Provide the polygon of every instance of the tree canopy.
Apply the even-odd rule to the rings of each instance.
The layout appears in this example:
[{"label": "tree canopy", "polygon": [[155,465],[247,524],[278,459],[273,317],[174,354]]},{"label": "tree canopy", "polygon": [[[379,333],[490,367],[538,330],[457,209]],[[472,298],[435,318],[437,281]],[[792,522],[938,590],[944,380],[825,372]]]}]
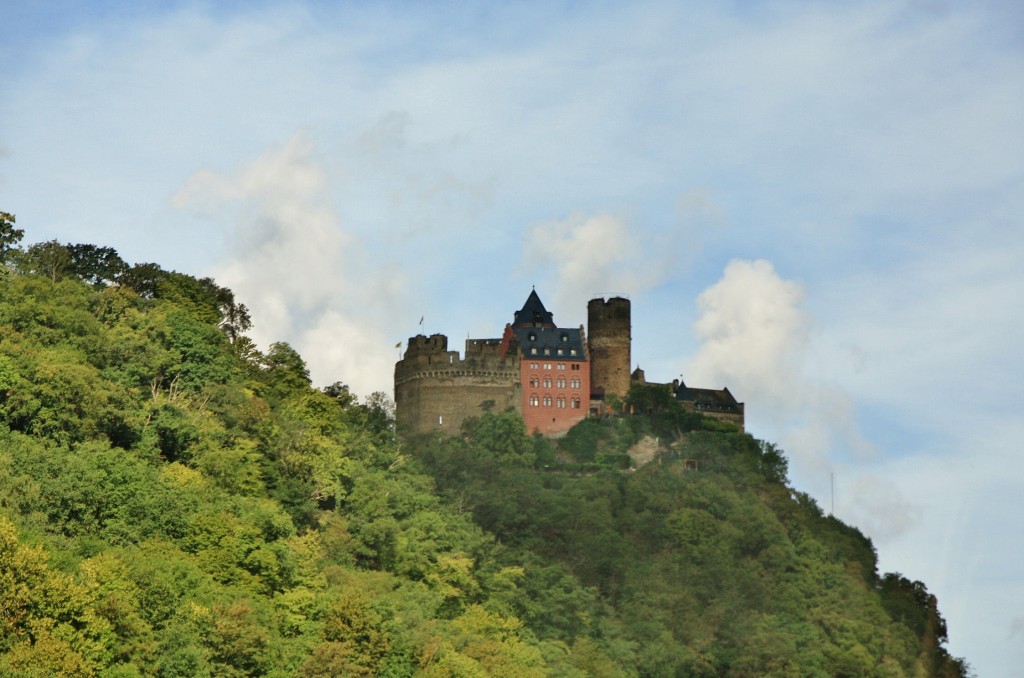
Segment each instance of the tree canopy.
[{"label": "tree canopy", "polygon": [[[24,247],[13,216],[0,212],[0,540],[0,675],[319,676],[962,676],[969,670],[945,651],[946,629],[935,599],[922,583],[877,571],[874,547],[858,530],[822,513],[812,500],[787,485],[785,454],[776,446],[678,410],[655,392],[643,393],[644,415],[584,421],[560,442],[528,436],[518,414],[485,408],[456,436],[397,437],[392,403],[384,393],[358,399],[341,380],[318,391],[299,352],[281,341],[260,352],[244,335],[250,321],[245,307],[217,283],[147,264],[128,265],[112,248],[51,242]],[[654,459],[638,462],[637,445],[657,440]]]}]

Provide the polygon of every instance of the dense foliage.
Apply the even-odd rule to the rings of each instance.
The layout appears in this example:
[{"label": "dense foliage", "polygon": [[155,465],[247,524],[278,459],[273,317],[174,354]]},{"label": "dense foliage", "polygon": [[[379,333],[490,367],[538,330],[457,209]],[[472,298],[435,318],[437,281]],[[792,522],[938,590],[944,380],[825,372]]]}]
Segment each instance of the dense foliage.
[{"label": "dense foliage", "polygon": [[[112,676],[353,675],[380,676],[961,675],[965,668],[944,651],[945,629],[934,600],[921,583],[876,573],[873,547],[860,533],[821,513],[811,500],[785,486],[785,458],[773,447],[660,404],[641,417],[587,422],[560,445],[526,435],[516,414],[485,412],[458,437],[398,440],[388,397],[378,393],[360,403],[341,382],[319,391],[312,387],[302,357],[282,342],[261,353],[244,337],[249,315],[227,289],[149,264],[129,266],[111,249],[49,242],[23,249],[12,215],[3,214],[0,232],[0,675]],[[661,440],[660,461],[631,472],[628,449],[651,436]]]}]

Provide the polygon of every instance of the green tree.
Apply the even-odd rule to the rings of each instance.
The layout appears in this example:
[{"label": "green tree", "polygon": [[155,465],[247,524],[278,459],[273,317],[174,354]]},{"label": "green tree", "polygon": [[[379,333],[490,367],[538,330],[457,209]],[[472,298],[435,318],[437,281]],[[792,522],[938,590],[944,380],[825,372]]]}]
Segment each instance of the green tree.
[{"label": "green tree", "polygon": [[76,244],[66,246],[70,256],[69,271],[91,286],[99,288],[112,284],[129,270],[128,265],[113,248],[86,244]]},{"label": "green tree", "polygon": [[292,394],[303,394],[308,392],[311,382],[309,372],[305,362],[296,350],[284,341],[272,343],[263,360],[263,381],[268,387],[270,396],[280,400]]},{"label": "green tree", "polygon": [[4,265],[9,262],[11,252],[15,251],[24,235],[24,231],[15,227],[16,218],[14,214],[0,211],[0,265]]},{"label": "green tree", "polygon": [[24,676],[27,670],[38,676],[53,671],[68,672],[72,675],[89,675],[99,668],[106,652],[110,626],[94,611],[91,591],[68,575],[52,570],[42,549],[21,544],[14,527],[6,517],[0,516],[0,608],[3,612],[0,619],[0,674]]},{"label": "green tree", "polygon": [[130,288],[143,299],[151,299],[157,297],[159,284],[169,274],[158,265],[154,263],[141,263],[132,266],[117,277],[116,282],[120,285]]},{"label": "green tree", "polygon": [[32,244],[24,253],[18,266],[28,273],[32,273],[43,276],[54,282],[58,281],[72,273],[72,257],[67,247],[55,240]]},{"label": "green tree", "polygon": [[501,466],[532,466],[536,461],[535,445],[532,438],[527,433],[521,416],[512,411],[497,413],[486,411],[482,416],[470,418],[463,422],[462,431],[472,444],[483,453],[489,455]]}]

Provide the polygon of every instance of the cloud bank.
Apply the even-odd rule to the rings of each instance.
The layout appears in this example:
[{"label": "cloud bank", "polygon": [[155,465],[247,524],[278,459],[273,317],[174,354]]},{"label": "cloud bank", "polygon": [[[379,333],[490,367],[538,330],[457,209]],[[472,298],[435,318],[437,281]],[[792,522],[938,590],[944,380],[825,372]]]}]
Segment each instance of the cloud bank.
[{"label": "cloud bank", "polygon": [[176,207],[196,211],[210,217],[232,215],[235,223],[228,245],[229,257],[214,270],[214,276],[250,308],[253,319],[252,339],[264,349],[273,341],[289,341],[306,359],[315,383],[322,385],[343,380],[358,393],[367,394],[375,390],[391,390],[381,376],[390,374],[393,360],[388,340],[381,335],[381,323],[371,322],[374,312],[386,313],[400,283],[382,275],[383,271],[364,265],[362,245],[344,230],[327,197],[327,177],[311,142],[301,132],[280,148],[271,149],[226,177],[206,169],[191,176],[172,201]]},{"label": "cloud bank", "polygon": [[547,220],[535,223],[528,231],[523,251],[523,267],[527,274],[539,275],[543,282],[543,289],[552,291],[548,308],[557,313],[572,313],[572,317],[583,317],[587,302],[592,298],[622,294],[635,298],[642,297],[645,292],[671,279],[677,258],[675,247],[659,246],[664,240],[613,214],[587,214],[577,212],[562,220]]},{"label": "cloud bank", "polygon": [[[821,380],[807,369],[815,335],[813,319],[804,308],[805,290],[799,282],[782,279],[769,260],[734,260],[727,265],[721,279],[698,295],[698,316],[692,329],[702,343],[685,368],[683,380],[694,387],[726,388],[748,403],[747,425],[756,435],[779,442],[790,456],[795,484],[830,504],[832,474],[874,457],[875,451],[860,427],[853,398],[841,388]],[[857,487],[871,489],[870,498],[861,492],[860,516],[873,526],[872,534],[897,534],[912,525],[913,507],[906,507],[897,490],[880,482],[865,482]]]}]

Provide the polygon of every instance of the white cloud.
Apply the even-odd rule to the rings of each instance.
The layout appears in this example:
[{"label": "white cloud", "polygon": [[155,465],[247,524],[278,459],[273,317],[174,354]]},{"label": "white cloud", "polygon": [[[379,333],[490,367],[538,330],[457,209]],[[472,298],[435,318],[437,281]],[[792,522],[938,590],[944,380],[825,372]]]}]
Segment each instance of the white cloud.
[{"label": "white cloud", "polygon": [[843,484],[841,497],[837,505],[836,513],[846,522],[857,527],[877,540],[887,541],[906,536],[909,531],[919,526],[923,508],[907,500],[899,486],[890,478],[868,472],[859,474],[855,473],[853,482]]},{"label": "white cloud", "polygon": [[701,293],[697,301],[700,314],[693,330],[703,342],[696,355],[692,358],[684,375],[685,380],[693,386],[720,388],[728,384],[730,389],[783,414],[790,413],[806,399],[797,381],[801,359],[807,343],[810,320],[800,307],[804,295],[801,284],[781,279],[767,260],[748,261],[736,260],[728,265],[721,280]]},{"label": "white cloud", "polygon": [[254,327],[250,335],[265,349],[272,341],[287,340],[305,357],[316,384],[346,381],[358,394],[390,389],[385,377],[390,373],[389,341],[382,336],[380,324],[368,322],[375,310],[387,310],[390,305],[386,298],[395,283],[380,283],[375,270],[362,264],[362,246],[342,228],[337,215],[326,198],[326,175],[311,142],[300,132],[282,147],[271,149],[227,177],[205,169],[190,177],[172,201],[176,207],[196,209],[207,215],[233,214],[236,221],[227,259],[214,272],[218,282],[234,290],[237,297],[251,309]]},{"label": "white cloud", "polygon": [[804,489],[819,497],[825,496],[829,474],[840,461],[870,459],[876,451],[858,426],[855,402],[841,387],[818,380],[805,369],[814,334],[812,318],[803,308],[805,294],[801,283],[780,278],[769,260],[734,260],[728,264],[721,279],[698,296],[699,314],[693,329],[702,343],[687,364],[683,377],[688,385],[703,388],[728,388],[737,398],[747,403],[747,429],[759,436],[779,442],[791,458],[793,475]]},{"label": "white cloud", "polygon": [[[837,471],[845,489],[877,487],[860,517],[894,558],[887,565],[943,586],[931,566],[938,512],[957,540],[1012,525],[1018,506],[989,514],[958,498],[948,510],[915,487],[922,468],[937,491],[956,497],[968,482],[992,498],[1021,493],[1012,454],[1003,454],[1003,470],[988,465],[999,440],[961,434],[1013,420],[1024,369],[1019,344],[1024,242],[1021,236],[1024,85],[1019,9],[1015,3],[898,3],[870,0],[814,6],[787,0],[769,5],[660,3],[588,7],[510,3],[486,12],[454,3],[426,7],[270,3],[226,10],[190,3],[151,15],[145,10],[53,18],[39,10],[37,26],[10,26],[0,117],[0,208],[17,213],[29,240],[58,239],[115,246],[126,258],[218,277],[254,309],[261,342],[286,338],[302,351],[320,383],[342,378],[359,391],[390,387],[391,347],[427,315],[427,332],[497,331],[527,290],[511,291],[526,239],[531,276],[558,319],[575,322],[594,292],[628,292],[634,299],[634,318],[648,374],[675,374],[685,352],[694,290],[709,285],[731,259],[747,260],[719,283],[700,310],[703,347],[683,373],[690,384],[729,388],[747,403],[752,432],[783,444],[800,488],[826,498],[828,471]],[[1017,665],[978,638],[1004,638],[1002,621],[960,649],[986,674]],[[988,611],[944,594],[954,640],[983,626]],[[1001,534],[981,572],[1022,560],[1016,541]],[[943,546],[943,558],[970,583],[972,553]],[[859,477],[864,474],[896,483],[900,496]],[[308,135],[259,156],[301,126]],[[175,191],[195,216],[166,206]],[[886,510],[921,520],[884,521]],[[991,485],[994,476],[1010,478],[1010,489]],[[915,467],[884,463],[910,456]]]},{"label": "white cloud", "polygon": [[615,294],[637,295],[664,281],[669,276],[675,256],[671,249],[655,249],[647,234],[631,227],[621,218],[608,214],[589,215],[577,213],[565,219],[540,222],[533,225],[529,234],[523,257],[526,270],[540,272],[548,281],[547,287],[553,290],[551,309],[584,309],[588,300],[597,296]]}]

